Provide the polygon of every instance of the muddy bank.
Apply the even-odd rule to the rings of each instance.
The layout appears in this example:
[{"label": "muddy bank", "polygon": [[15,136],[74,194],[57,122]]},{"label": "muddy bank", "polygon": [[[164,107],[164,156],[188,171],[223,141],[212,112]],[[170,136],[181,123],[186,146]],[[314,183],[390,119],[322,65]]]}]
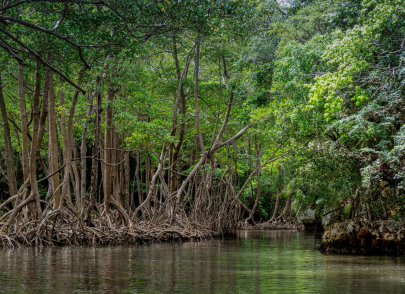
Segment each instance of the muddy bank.
[{"label": "muddy bank", "polygon": [[357,254],[401,255],[405,254],[405,222],[392,220],[382,221],[374,221],[370,222],[350,220],[334,224],[326,227],[322,242],[320,249],[321,252],[330,253]]}]

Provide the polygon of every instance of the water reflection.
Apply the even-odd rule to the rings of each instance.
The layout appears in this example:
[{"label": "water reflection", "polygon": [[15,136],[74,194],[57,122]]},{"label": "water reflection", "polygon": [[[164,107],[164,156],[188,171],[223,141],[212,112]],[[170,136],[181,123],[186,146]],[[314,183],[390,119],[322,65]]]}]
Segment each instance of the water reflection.
[{"label": "water reflection", "polygon": [[315,250],[320,241],[320,236],[289,231],[242,231],[239,238],[227,240],[213,240],[195,243],[159,244],[144,246],[128,246],[97,248],[24,248],[0,251],[0,293],[206,293],[381,293],[405,293],[405,258],[323,255]]}]

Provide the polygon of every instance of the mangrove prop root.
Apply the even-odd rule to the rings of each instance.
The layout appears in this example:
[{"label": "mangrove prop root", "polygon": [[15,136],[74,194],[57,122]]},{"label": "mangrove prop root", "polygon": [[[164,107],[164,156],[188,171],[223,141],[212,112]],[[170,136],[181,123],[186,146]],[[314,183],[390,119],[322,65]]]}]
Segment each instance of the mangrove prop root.
[{"label": "mangrove prop root", "polygon": [[61,246],[66,245],[81,246],[130,244],[147,243],[183,241],[195,241],[232,234],[236,236],[236,226],[233,227],[233,231],[216,230],[215,224],[209,223],[201,223],[193,221],[186,221],[181,225],[178,224],[171,226],[167,223],[158,223],[134,220],[129,220],[130,226],[126,225],[122,227],[120,219],[121,215],[118,211],[113,211],[109,216],[110,222],[106,221],[104,216],[93,220],[94,227],[85,226],[83,221],[65,207],[50,212],[40,221],[35,221],[25,222],[20,221],[19,216],[9,217],[13,222],[4,223],[3,226],[12,226],[14,230],[7,230],[0,233],[0,247],[5,247],[12,248],[20,246]]}]

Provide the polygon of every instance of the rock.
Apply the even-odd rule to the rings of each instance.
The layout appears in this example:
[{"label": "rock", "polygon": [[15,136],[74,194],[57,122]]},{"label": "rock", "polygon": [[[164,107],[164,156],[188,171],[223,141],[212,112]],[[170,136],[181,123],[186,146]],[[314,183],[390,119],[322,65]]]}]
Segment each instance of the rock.
[{"label": "rock", "polygon": [[396,239],[394,235],[389,233],[386,233],[384,236],[384,240],[388,241],[392,241]]},{"label": "rock", "polygon": [[306,231],[323,231],[322,223],[321,220],[318,215],[317,215],[315,210],[309,209],[304,211],[300,213],[299,219],[302,223],[304,226]]},{"label": "rock", "polygon": [[336,214],[336,212],[331,212],[326,215],[321,217],[321,224],[323,228],[325,228],[331,225],[335,222]]},{"label": "rock", "polygon": [[316,211],[311,209],[309,209],[300,213],[300,218],[301,222],[305,225],[307,223],[311,223],[315,221],[316,217]]},{"label": "rock", "polygon": [[371,254],[382,254],[386,255],[405,254],[405,235],[404,222],[391,220],[387,221],[361,222],[357,222],[352,220],[333,224],[325,229],[325,232],[320,249],[323,252],[332,252],[356,254],[362,253]]},{"label": "rock", "polygon": [[353,233],[355,229],[355,228],[351,223],[347,223],[346,228],[346,232],[351,233]]},{"label": "rock", "polygon": [[331,223],[331,218],[330,214],[328,215],[327,215],[323,217],[322,216],[321,223],[322,227],[324,227],[324,228],[330,225]]},{"label": "rock", "polygon": [[386,228],[388,232],[393,233],[397,231],[397,222],[392,220],[389,220],[385,225]]}]

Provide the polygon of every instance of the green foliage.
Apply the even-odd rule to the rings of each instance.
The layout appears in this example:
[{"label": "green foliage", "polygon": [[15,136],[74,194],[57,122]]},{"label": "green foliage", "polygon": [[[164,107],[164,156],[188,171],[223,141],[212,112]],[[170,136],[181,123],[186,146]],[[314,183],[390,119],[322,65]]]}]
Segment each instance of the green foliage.
[{"label": "green foliage", "polygon": [[[15,58],[7,49],[19,55],[24,60],[27,86],[32,89],[37,59],[46,60],[65,76],[61,78],[55,73],[55,93],[64,93],[64,105],[57,101],[58,119],[67,118],[75,91],[65,80],[76,81],[78,73],[86,63],[89,67],[84,76],[82,86],[88,93],[79,95],[74,118],[74,140],[79,146],[86,120],[89,124],[86,142],[90,148],[94,139],[95,127],[95,112],[86,118],[89,103],[95,105],[97,98],[89,94],[99,91],[102,97],[103,119],[107,108],[112,107],[114,115],[112,127],[118,135],[120,148],[140,153],[157,167],[159,150],[165,145],[172,149],[182,140],[180,162],[183,175],[192,170],[202,151],[197,146],[194,96],[194,78],[195,46],[198,35],[201,39],[198,97],[202,136],[207,149],[211,145],[224,118],[229,97],[234,94],[232,111],[223,136],[224,142],[249,123],[250,127],[245,136],[215,152],[213,171],[207,162],[203,167],[218,179],[226,175],[234,178],[235,192],[239,190],[254,168],[257,160],[261,163],[274,160],[260,171],[260,187],[255,176],[240,198],[251,207],[260,188],[261,217],[266,220],[271,217],[277,192],[283,204],[289,195],[293,196],[293,214],[310,206],[319,206],[319,210],[339,207],[353,197],[360,185],[370,190],[383,180],[398,191],[403,191],[405,182],[405,135],[404,122],[405,68],[404,64],[405,6],[402,0],[334,0],[290,1],[290,6],[283,6],[277,1],[226,0],[130,1],[105,1],[98,5],[69,3],[59,26],[50,33],[62,16],[65,3],[46,1],[27,2],[0,13],[1,70],[7,111],[13,126],[12,147],[16,154],[22,150],[17,133],[20,128]],[[190,66],[182,81],[185,101],[177,101],[179,77],[187,61]],[[39,154],[47,159],[48,135],[46,133]],[[32,108],[32,90],[28,89],[25,97],[29,115]],[[114,101],[108,104],[106,98],[110,89],[116,90]],[[348,217],[355,206],[346,205],[342,217]],[[0,135],[0,153],[4,148],[3,139]],[[98,79],[103,80],[98,89],[94,89]],[[40,66],[42,78],[47,67]],[[45,188],[41,187],[41,198],[45,197]],[[102,134],[107,127],[102,119]],[[183,138],[178,134],[183,126]],[[143,192],[147,184],[141,183]],[[60,138],[62,129],[58,125]]]},{"label": "green foliage", "polygon": [[[312,1],[308,2],[294,1],[291,6],[281,8],[285,13],[273,18],[273,22],[267,30],[267,40],[277,40],[275,47],[267,47],[268,52],[259,52],[263,56],[275,56],[272,61],[267,60],[248,69],[256,88],[251,90],[250,101],[245,107],[250,110],[250,120],[269,141],[276,142],[281,138],[290,138],[287,142],[297,144],[303,149],[283,159],[289,175],[287,189],[294,192],[294,207],[311,206],[327,207],[340,206],[343,201],[351,198],[357,188],[362,185],[369,187],[382,180],[388,181],[397,189],[403,189],[404,171],[403,159],[404,151],[403,116],[399,113],[403,104],[403,66],[401,60],[403,54],[404,12],[404,1]],[[380,172],[383,164],[389,164],[389,171]],[[262,60],[257,55],[254,60]],[[264,133],[263,126],[267,129]]]}]

